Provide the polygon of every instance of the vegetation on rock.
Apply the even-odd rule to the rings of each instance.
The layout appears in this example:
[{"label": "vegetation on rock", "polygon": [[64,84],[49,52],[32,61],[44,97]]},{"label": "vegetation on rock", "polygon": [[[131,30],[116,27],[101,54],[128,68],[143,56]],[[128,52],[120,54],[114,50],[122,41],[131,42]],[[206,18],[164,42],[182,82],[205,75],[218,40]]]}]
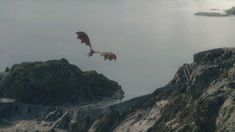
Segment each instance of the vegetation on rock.
[{"label": "vegetation on rock", "polygon": [[94,71],[90,71],[84,72],[80,70],[77,66],[71,64],[65,59],[60,60],[52,60],[44,62],[26,62],[19,64],[13,65],[11,69],[7,72],[1,74],[0,88],[0,92],[3,97],[11,98],[15,98],[24,103],[34,104],[51,105],[59,105],[68,103],[73,104],[77,104],[79,105],[99,101],[105,98],[116,99],[122,99],[124,94],[119,84]]}]

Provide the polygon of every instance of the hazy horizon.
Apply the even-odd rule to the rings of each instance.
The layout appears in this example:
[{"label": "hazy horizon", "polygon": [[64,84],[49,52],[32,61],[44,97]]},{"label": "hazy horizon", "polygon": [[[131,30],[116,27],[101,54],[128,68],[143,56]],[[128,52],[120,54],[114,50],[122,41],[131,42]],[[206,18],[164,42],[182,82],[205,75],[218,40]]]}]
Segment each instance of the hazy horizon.
[{"label": "hazy horizon", "polygon": [[[230,8],[235,5],[235,1],[229,0],[225,1],[219,0],[207,0],[203,1],[185,0],[178,0],[174,1],[166,0],[151,0],[147,1],[139,0],[126,0],[112,1],[104,0],[100,1],[70,0],[72,1],[58,0],[39,1],[25,0],[18,1],[16,0],[2,0],[0,3],[0,37],[1,41],[0,46],[0,69],[3,70],[8,66],[25,61],[44,61],[52,59],[56,59],[65,58],[83,70],[95,70],[113,80],[117,81],[125,91],[127,98],[130,98],[149,93],[169,82],[173,77],[178,68],[185,63],[191,63],[193,60],[193,54],[200,51],[214,48],[225,47],[234,47],[235,35],[233,28],[235,24],[235,17],[227,17],[223,18],[211,17],[202,17],[193,15],[199,11],[208,11],[213,8],[223,11]],[[80,45],[80,41],[76,40],[75,31],[83,31],[87,32],[95,49],[105,51],[111,51],[117,54],[117,61],[103,61],[103,57],[97,56],[90,58],[86,56],[89,49],[83,45]]]}]

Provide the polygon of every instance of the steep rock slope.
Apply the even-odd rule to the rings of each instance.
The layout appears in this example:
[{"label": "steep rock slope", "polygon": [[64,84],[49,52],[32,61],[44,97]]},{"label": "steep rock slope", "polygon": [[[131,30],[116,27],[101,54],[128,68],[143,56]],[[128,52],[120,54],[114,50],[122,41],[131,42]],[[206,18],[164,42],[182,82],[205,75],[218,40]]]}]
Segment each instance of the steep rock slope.
[{"label": "steep rock slope", "polygon": [[[229,48],[224,48],[222,49],[216,49],[199,53],[194,55],[194,62],[191,64],[185,64],[179,69],[171,82],[164,87],[156,90],[148,100],[138,106],[139,107],[127,113],[119,118],[115,125],[111,126],[111,131],[134,132],[157,131],[187,132],[185,131],[200,132],[229,131],[235,131],[235,58],[235,49]],[[103,120],[99,125],[98,121],[88,130],[93,131],[103,130],[100,127],[105,126]]]}]

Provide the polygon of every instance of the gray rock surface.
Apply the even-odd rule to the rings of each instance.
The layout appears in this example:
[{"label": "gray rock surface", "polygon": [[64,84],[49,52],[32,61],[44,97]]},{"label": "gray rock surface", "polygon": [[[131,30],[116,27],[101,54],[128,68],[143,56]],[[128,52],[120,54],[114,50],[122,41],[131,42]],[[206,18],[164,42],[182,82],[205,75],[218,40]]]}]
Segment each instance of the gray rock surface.
[{"label": "gray rock surface", "polygon": [[[91,106],[87,107],[73,107],[69,108],[63,107],[51,107],[28,105],[12,102],[0,103],[0,113],[6,113],[4,114],[0,114],[1,124],[3,124],[2,131],[8,131],[25,130],[32,131],[34,130],[43,131],[88,132],[154,132],[158,131],[163,132],[217,132],[222,131],[231,132],[235,131],[235,48],[221,48],[212,50],[201,52],[194,55],[194,62],[191,64],[184,64],[176,73],[173,79],[165,86],[148,95],[143,96],[127,101],[108,106],[100,107]],[[47,118],[58,112],[62,112],[55,118],[49,119]],[[52,125],[56,123],[60,124],[64,127],[58,127],[61,125]]]},{"label": "gray rock surface", "polygon": [[[176,132],[182,132],[186,131],[199,132],[227,131],[231,132],[235,131],[235,120],[234,116],[235,110],[235,98],[234,94],[235,90],[234,84],[235,68],[235,49],[231,48],[221,48],[198,53],[194,55],[194,63],[190,64],[185,64],[179,69],[171,82],[164,87],[156,90],[149,99],[144,102],[137,108],[125,114],[119,120],[114,127],[112,126],[110,131],[134,132],[138,131],[147,132],[157,131]],[[98,125],[96,121],[95,123],[97,130],[102,129],[99,127],[104,126],[103,122]],[[91,129],[95,130],[94,125]]]}]

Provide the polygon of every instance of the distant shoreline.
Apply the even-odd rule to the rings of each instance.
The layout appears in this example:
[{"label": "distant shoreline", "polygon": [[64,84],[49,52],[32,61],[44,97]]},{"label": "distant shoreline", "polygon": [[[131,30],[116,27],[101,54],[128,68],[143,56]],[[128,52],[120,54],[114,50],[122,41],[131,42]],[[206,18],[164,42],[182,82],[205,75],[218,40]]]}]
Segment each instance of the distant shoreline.
[{"label": "distant shoreline", "polygon": [[195,13],[195,15],[200,16],[215,17],[226,17],[230,15],[214,12],[196,12],[198,13]]},{"label": "distant shoreline", "polygon": [[231,8],[227,10],[226,9],[224,13],[214,12],[198,12],[193,15],[201,16],[214,17],[224,17],[231,16],[235,15],[235,6]]}]

